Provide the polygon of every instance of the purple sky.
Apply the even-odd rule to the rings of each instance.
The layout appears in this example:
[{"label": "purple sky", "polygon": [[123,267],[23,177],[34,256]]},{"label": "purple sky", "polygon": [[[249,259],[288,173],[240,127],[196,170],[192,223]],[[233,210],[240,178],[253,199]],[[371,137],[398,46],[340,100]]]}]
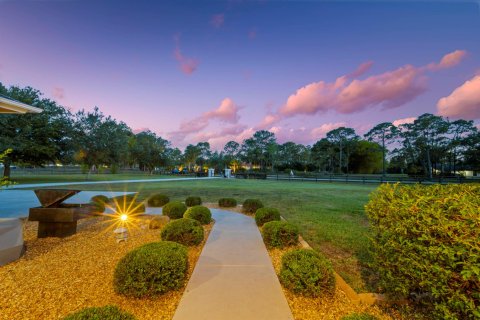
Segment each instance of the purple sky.
[{"label": "purple sky", "polygon": [[150,129],[180,147],[201,141],[209,141],[214,148],[222,148],[226,141],[247,139],[255,130],[266,129],[275,132],[280,143],[289,140],[309,145],[337,126],[350,126],[362,134],[379,122],[401,120],[410,121],[424,112],[480,121],[480,10],[478,1],[405,2],[261,1],[163,1],[155,5],[147,1],[0,1],[0,81],[5,85],[33,86],[73,111],[84,108],[90,111],[96,105],[105,113],[125,122],[135,130]]}]

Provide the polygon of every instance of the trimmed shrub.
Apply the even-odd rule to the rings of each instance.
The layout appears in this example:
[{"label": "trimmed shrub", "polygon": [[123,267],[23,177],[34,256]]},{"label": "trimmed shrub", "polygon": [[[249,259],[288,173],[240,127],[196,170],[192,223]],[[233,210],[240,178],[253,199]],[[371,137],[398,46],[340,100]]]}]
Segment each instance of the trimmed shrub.
[{"label": "trimmed shrub", "polygon": [[378,318],[374,316],[367,313],[354,313],[350,314],[341,318],[341,320],[377,320]]},{"label": "trimmed shrub", "polygon": [[148,198],[147,203],[149,207],[161,207],[168,203],[170,200],[168,196],[161,194],[154,194]]},{"label": "trimmed shrub", "polygon": [[429,186],[417,185],[411,186],[382,184],[371,196],[369,202],[365,207],[373,233],[371,239],[373,261],[372,266],[379,274],[381,287],[391,296],[398,298],[409,298],[426,307],[429,314],[439,319],[467,319],[480,318],[480,222],[479,218],[480,198],[480,185],[435,185]]},{"label": "trimmed shrub", "polygon": [[163,208],[163,215],[165,215],[171,218],[172,219],[179,219],[183,217],[183,215],[187,209],[187,206],[181,202],[177,201],[173,201],[166,204]]},{"label": "trimmed shrub", "polygon": [[193,219],[198,221],[203,225],[209,224],[211,221],[211,216],[212,216],[211,212],[209,208],[202,206],[199,205],[188,208],[184,214],[184,218],[188,218]]},{"label": "trimmed shrub", "polygon": [[133,320],[137,319],[131,314],[121,310],[116,306],[110,305],[100,307],[93,307],[85,308],[79,311],[64,318],[64,320]]},{"label": "trimmed shrub", "polygon": [[298,228],[294,225],[288,222],[284,221],[271,221],[264,224],[262,230],[262,234],[265,244],[269,247],[279,247],[281,248],[298,244],[299,238],[299,233]]},{"label": "trimmed shrub", "polygon": [[264,207],[263,203],[258,199],[246,199],[243,204],[243,209],[241,210],[245,213],[253,214],[260,208]]},{"label": "trimmed shrub", "polygon": [[160,229],[164,227],[170,220],[171,219],[167,216],[160,215],[156,216],[155,216],[150,220],[149,225],[149,229]]},{"label": "trimmed shrub", "polygon": [[188,268],[188,256],[186,247],[178,243],[167,241],[161,241],[147,244],[133,250],[126,254],[119,262],[116,267],[114,275],[114,287],[116,292],[128,296],[137,297],[152,296],[162,294],[172,290],[175,290],[183,286]]},{"label": "trimmed shrub", "polygon": [[313,297],[317,297],[325,293],[332,294],[335,287],[335,279],[331,263],[324,257],[314,250],[308,249],[297,249],[286,253],[282,258],[282,262],[280,274],[280,280],[285,287],[295,293]]},{"label": "trimmed shrub", "polygon": [[257,225],[259,226],[263,226],[266,222],[275,221],[280,221],[280,213],[278,209],[274,208],[272,208],[264,207],[257,210],[255,214],[255,220]]},{"label": "trimmed shrub", "polygon": [[96,195],[98,196],[94,196],[90,199],[90,203],[94,208],[94,212],[92,213],[98,214],[103,213],[105,210],[105,204],[108,203],[109,199],[109,198],[103,195]]},{"label": "trimmed shrub", "polygon": [[194,206],[201,205],[202,203],[202,201],[200,197],[192,196],[186,198],[185,203],[188,207],[192,207]]},{"label": "trimmed shrub", "polygon": [[200,244],[204,238],[204,230],[200,223],[196,220],[187,218],[182,218],[177,220],[169,222],[163,229],[161,233],[161,239],[165,241],[173,241],[184,245],[191,246]]},{"label": "trimmed shrub", "polygon": [[220,200],[219,198],[218,205],[221,207],[236,207],[237,205],[237,201],[233,198],[221,198]]}]

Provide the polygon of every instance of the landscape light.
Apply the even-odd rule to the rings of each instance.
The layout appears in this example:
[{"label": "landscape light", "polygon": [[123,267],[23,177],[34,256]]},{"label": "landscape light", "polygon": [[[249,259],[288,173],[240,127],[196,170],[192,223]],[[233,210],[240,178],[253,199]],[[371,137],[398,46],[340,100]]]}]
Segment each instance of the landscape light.
[{"label": "landscape light", "polygon": [[127,214],[122,214],[120,217],[120,218],[122,221],[126,221],[128,217]]}]

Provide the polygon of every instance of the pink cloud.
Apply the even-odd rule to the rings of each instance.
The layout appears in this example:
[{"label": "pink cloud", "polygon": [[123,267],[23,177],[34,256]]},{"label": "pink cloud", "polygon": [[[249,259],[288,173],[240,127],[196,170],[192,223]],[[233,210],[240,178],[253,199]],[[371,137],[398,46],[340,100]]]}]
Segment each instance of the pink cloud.
[{"label": "pink cloud", "polygon": [[397,127],[403,124],[407,124],[412,123],[418,118],[415,117],[407,117],[409,118],[404,118],[395,120],[391,123]]},{"label": "pink cloud", "polygon": [[184,56],[181,52],[180,47],[180,38],[177,34],[174,38],[175,42],[174,56],[177,61],[179,62],[181,71],[186,74],[192,74],[197,68],[199,64],[198,60]]},{"label": "pink cloud", "polygon": [[222,13],[220,14],[213,15],[210,21],[210,24],[216,28],[219,28],[224,24],[225,20],[225,15]]},{"label": "pink cloud", "polygon": [[253,28],[249,30],[248,34],[248,38],[252,40],[256,38],[257,36],[257,32],[255,28]]},{"label": "pink cloud", "polygon": [[[394,70],[371,76],[364,79],[357,79],[371,69],[373,62],[369,61],[362,64],[352,73],[339,77],[333,82],[320,81],[309,84],[299,89],[293,94],[289,96],[286,102],[280,109],[278,113],[279,117],[290,117],[300,114],[313,115],[319,113],[324,113],[331,110],[343,114],[349,114],[359,112],[374,107],[381,107],[385,109],[397,108],[413,100],[427,90],[427,79],[426,72],[453,67],[462,61],[467,52],[458,50],[444,56],[439,63],[432,63],[426,66],[420,67],[405,65]],[[270,115],[264,119],[264,123],[270,123],[274,117]]]},{"label": "pink cloud", "polygon": [[469,119],[480,119],[480,75],[477,75],[464,83],[453,91],[449,96],[441,98],[438,102],[437,105],[438,114],[445,117]]},{"label": "pink cloud", "polygon": [[453,67],[457,65],[466,57],[467,53],[467,51],[463,50],[457,50],[455,51],[444,55],[439,63],[431,63],[426,67],[432,70],[437,70],[449,68]]},{"label": "pink cloud", "polygon": [[53,95],[54,99],[61,100],[65,98],[65,90],[63,88],[59,87],[54,87],[52,91],[52,97]]},{"label": "pink cloud", "polygon": [[199,141],[207,141],[212,138],[215,138],[217,134],[209,132],[203,132],[209,125],[212,120],[216,120],[237,125],[223,129],[227,131],[217,133],[221,135],[227,135],[236,134],[243,131],[245,126],[238,125],[237,126],[240,117],[238,113],[241,108],[230,98],[223,99],[218,108],[211,111],[206,112],[199,116],[187,121],[181,122],[179,129],[168,134],[168,138],[175,144],[181,144],[187,136],[194,135],[193,138]]},{"label": "pink cloud", "polygon": [[240,107],[235,104],[233,100],[229,98],[225,98],[221,103],[219,107],[213,111],[207,112],[201,117],[208,119],[218,119],[224,121],[224,122],[237,123],[239,119],[238,111],[240,110]]},{"label": "pink cloud", "polygon": [[322,124],[321,126],[314,128],[310,131],[311,136],[314,140],[318,140],[325,137],[328,132],[343,126],[344,127],[348,126],[346,122],[338,122],[336,123],[330,123]]},{"label": "pink cloud", "polygon": [[[426,90],[425,80],[420,71],[413,66],[407,65],[398,69],[369,77],[363,80],[354,79],[350,81],[350,76],[345,76],[339,77],[334,83],[329,83],[322,81],[310,84],[300,89],[294,94],[289,97],[286,103],[280,110],[280,114],[287,116],[292,116],[298,114],[309,114],[324,113],[332,109],[339,113],[348,114],[358,112],[374,106],[381,106],[385,108],[394,108],[411,101]],[[366,67],[356,69],[362,71],[367,68]],[[354,75],[360,73],[354,71]]]}]

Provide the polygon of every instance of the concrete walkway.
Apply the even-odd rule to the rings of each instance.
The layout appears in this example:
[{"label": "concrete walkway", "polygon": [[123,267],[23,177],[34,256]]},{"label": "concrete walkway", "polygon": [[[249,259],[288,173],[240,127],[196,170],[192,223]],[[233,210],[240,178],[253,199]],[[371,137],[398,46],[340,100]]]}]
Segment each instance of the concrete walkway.
[{"label": "concrete walkway", "polygon": [[152,179],[143,179],[121,180],[94,181],[72,182],[62,182],[48,183],[26,184],[19,184],[10,186],[7,188],[1,190],[22,189],[42,188],[49,187],[55,187],[73,185],[84,185],[107,184],[132,183],[157,182],[161,182],[182,181],[193,180],[218,179],[221,177],[206,177],[198,178],[174,178]]},{"label": "concrete walkway", "polygon": [[236,213],[215,209],[210,209],[216,222],[205,245],[178,307],[174,316],[174,320],[189,320],[193,319],[224,320],[272,319],[279,320],[293,318],[259,231],[252,218]]}]

